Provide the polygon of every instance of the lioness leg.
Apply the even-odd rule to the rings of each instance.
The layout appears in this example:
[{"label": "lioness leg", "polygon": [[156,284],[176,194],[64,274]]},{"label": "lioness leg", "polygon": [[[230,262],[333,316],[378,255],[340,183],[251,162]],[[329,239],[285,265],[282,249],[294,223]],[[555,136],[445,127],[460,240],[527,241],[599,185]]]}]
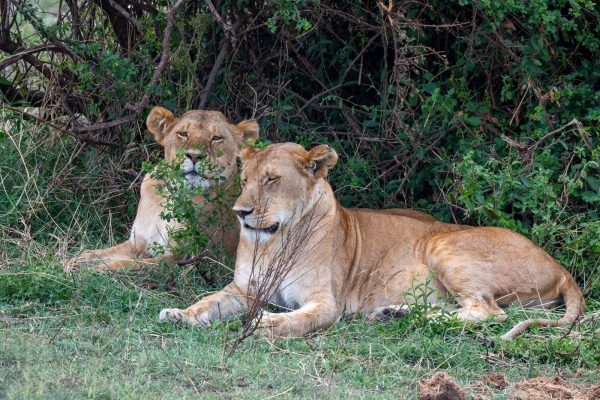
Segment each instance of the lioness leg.
[{"label": "lioness leg", "polygon": [[324,296],[320,296],[312,299],[298,309],[291,312],[283,313],[263,313],[259,328],[259,332],[270,338],[300,337],[312,331],[332,326],[336,322],[340,315],[337,311],[335,303],[330,297]]},{"label": "lioness leg", "polygon": [[214,294],[205,297],[195,304],[184,310],[176,309],[163,309],[159,315],[159,320],[165,320],[169,319],[194,325],[199,324],[205,326],[210,326],[210,321],[222,319],[226,317],[242,313],[249,303],[249,299],[246,295],[247,291],[241,289],[235,283],[231,283],[222,290]]},{"label": "lioness leg", "polygon": [[95,266],[99,264],[104,264],[106,265],[115,262],[120,262],[125,260],[130,261],[141,254],[139,246],[134,246],[129,240],[121,244],[105,249],[98,249],[84,252],[68,260],[65,266],[65,271],[68,272],[77,270],[82,267],[88,267]]},{"label": "lioness leg", "polygon": [[458,316],[458,318],[469,321],[478,322],[482,321],[494,315],[496,320],[500,322],[504,321],[506,318],[506,314],[496,303],[494,299],[487,296],[476,296],[463,295],[457,299],[457,300],[461,307],[461,308],[453,312]]},{"label": "lioness leg", "polygon": [[133,270],[138,270],[153,265],[158,265],[163,262],[174,262],[175,260],[173,256],[169,254],[169,255],[155,257],[151,258],[137,259],[122,259],[114,260],[106,262],[103,261],[96,266],[96,271],[118,271],[126,269]]},{"label": "lioness leg", "polygon": [[449,293],[457,296],[457,302],[463,307],[456,312],[460,318],[473,321],[479,321],[496,314],[500,320],[506,319],[500,305],[509,305],[519,301],[522,305],[542,303],[554,304],[559,294],[559,287],[564,278],[563,268],[537,245],[520,235],[505,229],[486,227],[441,234],[434,237],[427,242],[426,253],[427,266],[435,273],[436,277]]}]

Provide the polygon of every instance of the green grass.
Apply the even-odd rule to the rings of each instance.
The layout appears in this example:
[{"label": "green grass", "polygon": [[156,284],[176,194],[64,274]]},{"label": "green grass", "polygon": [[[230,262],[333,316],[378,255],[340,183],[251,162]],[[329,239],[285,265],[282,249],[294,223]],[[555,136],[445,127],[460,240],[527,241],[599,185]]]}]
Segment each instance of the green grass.
[{"label": "green grass", "polygon": [[[198,393],[205,398],[415,398],[418,380],[445,370],[467,389],[490,373],[505,373],[511,383],[541,373],[550,376],[560,373],[572,382],[588,385],[600,380],[599,303],[589,298],[585,324],[569,332],[569,327],[528,332],[511,343],[494,340],[527,315],[522,310],[511,310],[507,323],[466,324],[453,320],[447,321],[424,318],[425,309],[393,322],[368,322],[363,317],[345,318],[327,331],[316,332],[309,337],[272,344],[255,336],[243,341],[231,358],[226,357],[241,328],[240,320],[232,319],[204,329],[157,322],[158,312],[165,307],[185,307],[213,288],[204,288],[197,270],[184,275],[185,267],[135,274],[110,275],[88,272],[73,276],[63,273],[61,264],[77,251],[116,244],[126,238],[135,207],[135,190],[115,190],[108,157],[81,147],[69,139],[59,139],[49,134],[41,137],[37,129],[17,120],[0,138],[0,399],[104,398],[113,399],[196,398]],[[494,390],[493,398],[505,399],[510,389]],[[85,187],[107,187],[91,191]]]},{"label": "green grass", "polygon": [[[344,319],[326,332],[317,332],[309,337],[272,344],[260,338],[251,337],[242,343],[231,358],[226,356],[242,325],[237,319],[215,324],[210,328],[182,327],[156,320],[161,307],[188,306],[192,287],[180,282],[181,293],[142,289],[146,282],[165,283],[170,279],[166,271],[143,275],[111,275],[86,272],[75,277],[63,273],[57,260],[48,258],[2,268],[0,274],[0,398],[16,399],[21,398],[195,398],[198,394],[207,398],[266,398],[270,396],[313,398],[415,398],[418,379],[429,377],[438,371],[446,371],[467,388],[488,373],[505,373],[511,382],[539,375],[565,374],[573,382],[589,384],[600,380],[600,372],[595,367],[600,361],[598,322],[589,317],[587,323],[563,337],[569,327],[529,332],[512,342],[493,340],[525,315],[516,309],[506,323],[465,324],[458,321],[429,320],[417,314],[390,322],[370,322],[362,317]],[[495,391],[494,398],[506,398],[509,389]],[[591,309],[599,310],[598,303],[590,303]]]}]

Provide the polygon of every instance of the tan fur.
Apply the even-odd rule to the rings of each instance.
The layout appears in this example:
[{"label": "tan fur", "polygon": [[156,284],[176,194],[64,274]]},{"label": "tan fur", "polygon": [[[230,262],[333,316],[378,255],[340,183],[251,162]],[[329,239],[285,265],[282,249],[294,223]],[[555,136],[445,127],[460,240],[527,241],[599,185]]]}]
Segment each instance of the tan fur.
[{"label": "tan fur", "polygon": [[[236,125],[230,124],[221,112],[197,110],[187,112],[180,118],[176,118],[167,108],[155,107],[147,118],[147,127],[164,149],[166,161],[174,161],[178,149],[186,149],[187,155],[183,165],[193,171],[199,158],[208,156],[211,161],[224,169],[220,174],[228,180],[238,173],[237,160],[242,146],[257,139],[259,128],[255,120],[246,120]],[[99,269],[118,270],[124,268],[138,268],[148,264],[173,260],[173,254],[167,254],[156,257],[149,245],[156,243],[165,245],[169,242],[168,231],[179,227],[176,221],[168,222],[160,218],[163,198],[156,193],[156,185],[161,183],[146,175],[142,182],[139,205],[129,240],[111,248],[94,250],[85,252],[67,262],[66,267],[68,271],[84,266],[95,266]],[[211,226],[200,220],[198,226],[211,237],[214,244],[221,244],[229,254],[235,255],[238,241],[237,231],[221,229],[235,222],[235,218],[228,208],[221,213],[225,220],[217,227]],[[210,187],[211,176],[203,176],[190,174],[188,179]],[[204,208],[208,215],[215,209],[209,202]],[[205,201],[203,196],[193,200],[198,204]],[[200,155],[199,147],[205,150]]]},{"label": "tan fur", "polygon": [[432,216],[420,211],[408,209],[377,209],[353,208],[349,208],[348,211],[355,211],[376,213],[386,215],[391,215],[402,216],[411,218],[416,219],[423,222],[436,222],[437,220]]},{"label": "tan fur", "polygon": [[[160,314],[160,319],[171,319],[207,325],[213,320],[240,313],[253,301],[256,282],[270,279],[264,273],[295,230],[301,232],[307,216],[317,218],[318,226],[303,243],[302,256],[292,265],[284,279],[275,283],[276,287],[268,301],[291,310],[283,313],[268,313],[262,317],[261,329],[271,337],[301,336],[315,329],[327,328],[336,322],[343,313],[364,312],[375,318],[384,308],[415,302],[414,297],[405,295],[428,281],[435,292],[426,300],[433,303],[443,300],[448,293],[455,296],[460,308],[454,311],[463,320],[480,321],[492,316],[502,321],[506,316],[500,307],[518,302],[527,307],[553,307],[564,299],[567,305],[566,315],[559,321],[537,321],[541,324],[559,325],[575,320],[584,309],[582,294],[571,275],[542,249],[521,235],[508,230],[492,227],[477,228],[427,221],[357,209],[345,209],[335,200],[331,187],[323,178],[338,159],[336,153],[329,146],[320,146],[308,152],[299,145],[289,143],[270,146],[261,151],[247,147],[241,154],[244,165],[242,176],[243,190],[234,207],[242,226],[233,282],[217,293],[206,297],[185,310],[165,309]],[[530,320],[503,337],[511,339],[534,322]]]}]

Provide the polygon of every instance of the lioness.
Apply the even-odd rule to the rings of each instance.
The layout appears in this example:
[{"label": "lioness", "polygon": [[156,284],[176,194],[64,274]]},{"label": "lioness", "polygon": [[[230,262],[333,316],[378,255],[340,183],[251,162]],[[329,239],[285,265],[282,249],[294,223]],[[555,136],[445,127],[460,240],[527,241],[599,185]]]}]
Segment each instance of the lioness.
[{"label": "lioness", "polygon": [[[238,173],[237,158],[243,145],[258,138],[259,128],[256,120],[245,120],[236,125],[230,124],[221,112],[213,111],[195,110],[187,112],[179,118],[175,118],[171,111],[161,107],[154,107],[148,117],[145,123],[157,142],[163,146],[166,160],[173,161],[178,150],[185,149],[185,158],[181,166],[187,180],[193,184],[208,188],[215,181],[213,176],[201,176],[198,172],[201,159],[206,157],[220,169],[220,175],[229,180]],[[156,185],[161,183],[151,178],[149,174],[144,177],[141,188],[140,200],[129,240],[111,248],[95,250],[85,252],[67,262],[66,269],[70,270],[85,265],[95,265],[99,269],[118,270],[126,267],[136,268],[147,263],[172,260],[172,255],[168,253],[156,258],[154,252],[150,246],[154,244],[165,245],[169,242],[168,231],[179,227],[178,223],[173,220],[169,222],[160,218],[160,214],[164,211],[162,197],[156,193]],[[198,221],[216,244],[221,244],[229,254],[234,255],[238,244],[238,236],[236,231],[222,229],[235,222],[235,217],[230,210],[223,210],[224,221],[218,227],[208,226],[203,220]],[[203,210],[209,215],[213,208],[210,203],[205,205]],[[193,200],[198,204],[205,201],[203,195]]]},{"label": "lioness", "polygon": [[[427,300],[434,303],[450,294],[455,296],[460,308],[454,311],[459,318],[478,322],[491,316],[503,321],[506,317],[501,307],[517,302],[528,307],[550,307],[566,302],[566,314],[559,320],[528,320],[520,323],[501,338],[511,340],[534,323],[540,326],[558,326],[574,321],[584,310],[583,296],[572,276],[547,253],[528,239],[509,230],[492,227],[475,228],[436,222],[423,222],[412,218],[345,209],[336,201],[331,188],[324,178],[339,158],[332,148],[323,144],[308,151],[298,144],[272,144],[261,151],[248,146],[242,152],[242,191],[233,208],[242,226],[233,282],[220,291],[203,299],[186,309],[163,309],[158,318],[210,325],[210,321],[241,312],[255,299],[255,288],[271,277],[261,272],[271,269],[274,259],[292,245],[288,238],[302,239],[301,257],[291,257],[282,281],[275,282],[267,300],[292,311],[283,313],[264,313],[259,328],[271,337],[301,336],[313,330],[328,327],[337,321],[341,313],[366,312],[375,317],[385,310],[414,300],[405,294],[416,286],[428,282],[437,292]],[[306,231],[306,221],[316,221],[315,228],[304,238],[293,233]]]}]

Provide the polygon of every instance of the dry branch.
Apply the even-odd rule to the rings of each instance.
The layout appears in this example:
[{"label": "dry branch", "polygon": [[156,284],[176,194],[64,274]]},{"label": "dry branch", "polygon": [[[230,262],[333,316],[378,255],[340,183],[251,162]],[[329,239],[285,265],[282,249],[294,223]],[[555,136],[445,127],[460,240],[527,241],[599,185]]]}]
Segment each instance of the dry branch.
[{"label": "dry branch", "polygon": [[314,101],[325,95],[342,87],[348,74],[352,68],[365,52],[377,38],[381,35],[382,31],[381,30],[376,34],[375,34],[363,48],[358,55],[354,58],[350,64],[346,69],[340,79],[338,84],[319,93],[310,98],[303,106],[299,108],[295,115],[291,118],[297,118],[302,114],[303,110],[307,107]]},{"label": "dry branch", "polygon": [[144,95],[140,101],[134,105],[126,104],[125,108],[133,112],[129,115],[109,122],[79,127],[72,129],[77,133],[101,130],[117,126],[137,120],[147,105],[150,98],[152,89],[156,84],[168,61],[170,52],[170,36],[175,24],[174,15],[184,2],[184,0],[178,0],[166,16],[167,25],[164,32],[162,46],[162,52],[160,61]]},{"label": "dry branch", "polygon": [[230,41],[232,48],[235,48],[237,44],[236,29],[226,23],[217,11],[211,0],[205,0],[205,4],[206,4],[210,11],[214,21],[216,21],[221,28],[228,40]]},{"label": "dry branch", "polygon": [[[237,19],[231,29],[233,33],[233,37],[236,41],[225,41],[222,43],[220,52],[212,68],[205,87],[201,90],[199,108],[205,108],[211,90],[214,84],[217,75],[222,66],[229,51],[229,47],[230,43],[237,43],[237,39],[235,39],[235,34],[244,21],[244,16],[243,12],[239,12],[237,18]],[[211,0],[206,0],[208,5]],[[219,19],[222,18],[217,14],[216,14]]]}]

